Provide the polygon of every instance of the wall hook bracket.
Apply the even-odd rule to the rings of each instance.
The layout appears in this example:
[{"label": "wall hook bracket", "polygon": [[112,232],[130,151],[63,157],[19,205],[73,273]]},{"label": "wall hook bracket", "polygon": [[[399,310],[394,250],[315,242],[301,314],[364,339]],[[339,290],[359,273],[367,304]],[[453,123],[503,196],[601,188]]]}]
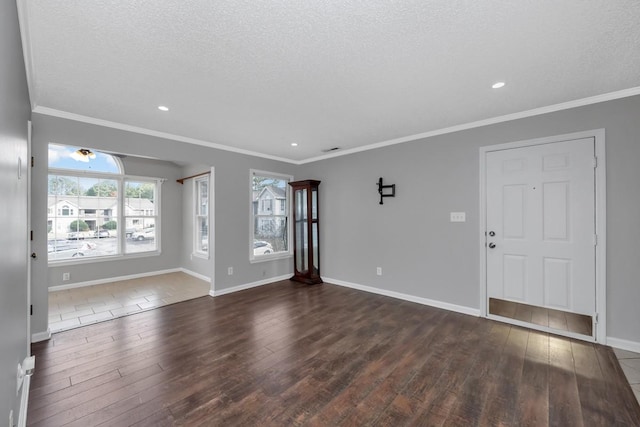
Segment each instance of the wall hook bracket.
[{"label": "wall hook bracket", "polygon": [[[381,176],[377,184],[378,186],[378,192],[380,196],[380,200],[379,204],[383,205],[383,198],[386,197],[395,197],[395,184],[388,185],[384,185],[383,183],[383,179]],[[392,190],[389,192],[384,190],[387,190],[390,189]]]}]

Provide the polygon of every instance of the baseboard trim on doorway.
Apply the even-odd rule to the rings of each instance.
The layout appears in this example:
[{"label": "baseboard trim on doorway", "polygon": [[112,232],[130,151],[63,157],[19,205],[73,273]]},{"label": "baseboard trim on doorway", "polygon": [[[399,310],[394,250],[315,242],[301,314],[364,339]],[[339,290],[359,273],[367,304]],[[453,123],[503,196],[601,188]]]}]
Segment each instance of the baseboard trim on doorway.
[{"label": "baseboard trim on doorway", "polygon": [[449,303],[397,292],[354,283],[348,282],[342,280],[324,277],[325,283],[337,285],[376,294],[386,296],[403,300],[429,306],[463,314],[479,317],[480,315],[480,310],[473,308]]},{"label": "baseboard trim on doorway", "polygon": [[640,353],[640,342],[631,341],[623,339],[612,337],[607,337],[606,344],[612,347],[633,352]]},{"label": "baseboard trim on doorway", "polygon": [[[78,288],[97,285],[119,281],[128,280],[159,275],[178,272],[183,272],[183,269],[179,268],[170,269],[148,272],[140,273],[129,275],[106,278],[63,285],[51,286],[48,288],[49,292]],[[185,273],[189,274],[186,270]]]},{"label": "baseboard trim on doorway", "polygon": [[270,278],[258,281],[227,288],[216,290],[212,289],[209,294],[211,297],[216,297],[240,291],[256,287],[265,285],[284,280],[290,279],[292,274],[290,272],[289,274]]},{"label": "baseboard trim on doorway", "polygon": [[211,283],[211,278],[202,274],[189,270],[185,268],[180,268],[179,270],[184,273],[209,283]]},{"label": "baseboard trim on doorway", "polygon": [[31,337],[31,343],[35,343],[48,340],[51,338],[51,332],[49,328],[46,329],[48,330],[41,332],[33,333]]}]

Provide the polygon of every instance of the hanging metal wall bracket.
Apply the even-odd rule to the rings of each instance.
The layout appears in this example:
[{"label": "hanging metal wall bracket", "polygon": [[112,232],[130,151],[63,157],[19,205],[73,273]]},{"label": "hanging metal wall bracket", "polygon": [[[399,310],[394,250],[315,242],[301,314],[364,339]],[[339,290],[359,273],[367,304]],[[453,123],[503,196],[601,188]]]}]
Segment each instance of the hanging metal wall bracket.
[{"label": "hanging metal wall bracket", "polygon": [[[383,179],[384,178],[380,177],[377,186],[378,184],[378,192],[380,196],[380,200],[379,204],[383,205],[383,198],[386,197],[395,197],[395,184],[387,185],[383,185]],[[391,189],[391,190],[390,194],[389,192],[385,193],[386,188],[387,189]]]}]

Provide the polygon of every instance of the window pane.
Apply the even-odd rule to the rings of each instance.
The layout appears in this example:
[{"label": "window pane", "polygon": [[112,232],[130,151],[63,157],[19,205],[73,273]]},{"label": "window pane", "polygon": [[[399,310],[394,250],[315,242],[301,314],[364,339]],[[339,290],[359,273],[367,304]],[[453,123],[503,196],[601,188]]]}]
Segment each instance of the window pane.
[{"label": "window pane", "polygon": [[48,181],[48,258],[52,260],[93,257],[118,254],[117,231],[117,218],[113,218],[113,212],[117,212],[118,198],[118,180],[80,177],[51,174]]},{"label": "window pane", "polygon": [[195,190],[195,212],[194,225],[195,229],[194,238],[194,251],[205,254],[208,252],[208,244],[209,240],[208,231],[208,204],[209,198],[208,177],[196,179],[194,182],[196,187]]},{"label": "window pane", "polygon": [[156,183],[152,181],[139,181],[125,180],[125,200],[124,212],[126,224],[125,237],[126,235],[125,253],[133,253],[153,251],[157,251],[156,227],[156,218],[157,212],[155,203],[156,195]]},{"label": "window pane", "polygon": [[135,217],[127,217],[127,223],[131,225],[131,227],[127,227],[127,236],[125,250],[128,253],[134,253],[152,251],[157,250],[156,239],[155,218]]},{"label": "window pane", "polygon": [[155,206],[154,204],[156,187],[155,182],[127,181],[125,183],[125,216],[152,216],[156,215]]},{"label": "window pane", "polygon": [[208,219],[205,217],[197,217],[197,229],[196,246],[196,250],[200,252],[208,252]]},{"label": "window pane", "polygon": [[254,175],[252,183],[253,203],[252,211],[253,217],[253,256],[258,257],[275,253],[288,252],[288,202],[287,179],[279,177]]},{"label": "window pane", "polygon": [[53,144],[49,144],[48,149],[48,164],[50,168],[67,169],[77,171],[98,172],[120,174],[122,173],[119,161],[114,156],[93,150],[87,150],[87,155],[81,155],[73,154],[84,148]]}]

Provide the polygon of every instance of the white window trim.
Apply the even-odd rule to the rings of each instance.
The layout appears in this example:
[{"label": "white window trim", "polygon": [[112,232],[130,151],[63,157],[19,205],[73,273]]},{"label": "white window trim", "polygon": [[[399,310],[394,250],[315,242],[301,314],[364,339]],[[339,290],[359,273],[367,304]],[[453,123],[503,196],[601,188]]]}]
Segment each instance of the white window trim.
[{"label": "white window trim", "polygon": [[[248,243],[249,251],[249,259],[250,263],[257,263],[289,258],[293,258],[292,237],[292,225],[290,220],[287,221],[287,236],[288,240],[287,245],[288,250],[285,252],[281,252],[263,255],[255,256],[253,249],[253,243],[255,239],[254,234],[254,225],[255,219],[253,209],[253,176],[260,176],[270,177],[278,179],[287,180],[287,183],[294,181],[294,177],[291,175],[252,169],[250,169],[249,182],[249,239]],[[292,195],[291,191],[291,187],[287,184],[285,189],[286,193],[286,199],[290,204]],[[290,205],[285,218],[289,218],[291,214]],[[261,208],[258,205],[258,210]]]},{"label": "white window trim", "polygon": [[93,172],[89,171],[60,168],[48,168],[47,177],[51,175],[56,175],[114,180],[118,186],[118,224],[126,224],[127,217],[124,213],[124,198],[125,200],[124,183],[127,181],[144,181],[156,183],[156,193],[154,202],[156,214],[153,216],[156,229],[155,234],[156,250],[151,251],[127,253],[125,252],[126,244],[126,225],[124,228],[119,226],[117,231],[119,242],[119,254],[85,258],[48,260],[48,265],[54,266],[63,265],[71,265],[127,259],[158,256],[162,253],[161,236],[162,232],[161,221],[161,188],[164,178],[130,175],[123,174],[124,169],[122,164],[118,158],[114,156],[114,160],[118,162],[120,173]]},{"label": "white window trim", "polygon": [[[193,256],[204,259],[210,259],[211,237],[211,210],[212,192],[210,175],[205,175],[205,176],[194,178],[193,183],[193,206],[194,210],[193,219]],[[207,222],[207,246],[208,250],[206,252],[199,250],[197,242],[199,238],[198,227],[199,224],[198,219],[201,215],[199,215],[199,197],[198,184],[205,181],[207,182],[208,197],[207,202],[207,216],[206,214]]]}]

